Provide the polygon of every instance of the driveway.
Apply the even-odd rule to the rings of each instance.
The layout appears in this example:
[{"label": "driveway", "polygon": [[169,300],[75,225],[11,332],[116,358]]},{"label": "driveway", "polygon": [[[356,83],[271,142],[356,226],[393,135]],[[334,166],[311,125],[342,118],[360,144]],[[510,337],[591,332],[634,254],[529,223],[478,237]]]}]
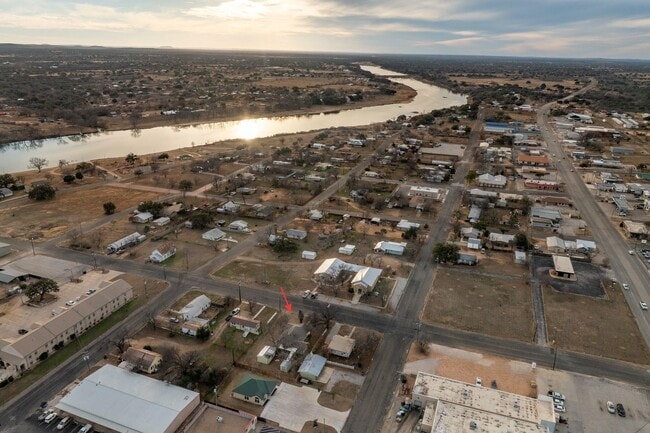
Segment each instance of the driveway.
[{"label": "driveway", "polygon": [[299,387],[286,383],[282,383],[278,388],[276,392],[266,405],[262,412],[261,417],[278,423],[280,427],[295,431],[301,431],[305,423],[317,420],[321,423],[331,426],[338,432],[342,430],[350,411],[341,412],[321,406],[317,401],[320,391],[309,387]]}]

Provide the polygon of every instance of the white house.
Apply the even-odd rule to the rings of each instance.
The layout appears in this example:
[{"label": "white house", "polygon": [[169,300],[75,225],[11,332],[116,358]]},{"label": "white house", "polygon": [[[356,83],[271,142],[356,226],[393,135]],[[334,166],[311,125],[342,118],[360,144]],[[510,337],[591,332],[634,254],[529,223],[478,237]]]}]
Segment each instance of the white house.
[{"label": "white house", "polygon": [[217,241],[223,239],[226,235],[223,231],[218,228],[214,228],[202,234],[202,238],[209,241]]},{"label": "white house", "polygon": [[210,320],[198,318],[194,318],[184,322],[181,327],[182,333],[192,336],[196,337],[199,330],[208,326]]},{"label": "white house", "polygon": [[153,215],[151,213],[147,212],[142,212],[133,216],[132,220],[136,223],[146,223],[152,220],[153,219]]},{"label": "white house", "polygon": [[197,317],[211,305],[211,299],[205,295],[200,295],[195,298],[189,303],[184,306],[179,312],[184,320],[188,320],[193,319]]},{"label": "white house", "polygon": [[255,319],[245,317],[241,315],[238,315],[231,318],[229,322],[229,326],[239,330],[243,332],[245,337],[249,333],[259,335],[261,329],[260,322]]},{"label": "white house", "polygon": [[504,188],[507,182],[507,178],[502,175],[498,175],[494,176],[488,173],[478,176],[478,185],[482,187]]},{"label": "white house", "polygon": [[310,210],[308,214],[309,219],[315,221],[321,221],[324,215],[322,214],[324,213],[319,210],[316,209]]},{"label": "white house", "polygon": [[165,226],[169,224],[171,221],[172,220],[168,217],[161,217],[152,221],[153,224],[159,227]]},{"label": "white house", "polygon": [[234,213],[232,214],[239,212],[240,206],[232,201],[228,201],[228,202],[224,204],[221,208],[224,211],[230,213]]},{"label": "white house", "polygon": [[249,231],[247,222],[243,220],[236,220],[229,224],[228,228],[231,230],[236,231],[243,232],[247,232]]},{"label": "white house", "polygon": [[160,247],[156,249],[152,252],[150,256],[150,260],[155,263],[160,263],[175,255],[176,251],[176,247],[171,243],[165,243]]},{"label": "white house", "polygon": [[345,246],[339,247],[338,251],[339,253],[340,254],[351,255],[355,252],[356,248],[356,246],[355,245],[347,244]]},{"label": "white house", "polygon": [[373,290],[379,280],[381,276],[382,270],[377,268],[363,267],[357,272],[351,282],[351,285],[357,294],[364,294],[369,292]]},{"label": "white house", "polygon": [[400,222],[396,225],[396,229],[400,231],[407,231],[411,228],[419,229],[421,224],[413,222],[409,222],[408,220],[403,219],[399,221]]},{"label": "white house", "polygon": [[395,255],[399,255],[399,256],[403,255],[405,249],[408,244],[404,242],[400,243],[389,241],[380,241],[375,245],[374,250],[376,252],[381,252],[387,254]]},{"label": "white house", "polygon": [[355,340],[348,336],[334,335],[328,346],[328,353],[345,358],[349,358],[354,348],[355,344]]}]

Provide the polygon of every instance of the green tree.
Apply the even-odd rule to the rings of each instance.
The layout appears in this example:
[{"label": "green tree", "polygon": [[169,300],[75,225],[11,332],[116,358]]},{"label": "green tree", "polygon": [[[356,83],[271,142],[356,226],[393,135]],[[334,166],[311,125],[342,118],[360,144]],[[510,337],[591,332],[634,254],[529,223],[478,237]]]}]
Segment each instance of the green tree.
[{"label": "green tree", "polygon": [[32,302],[37,296],[40,303],[47,293],[55,292],[59,292],[58,284],[55,280],[47,279],[42,279],[29,284],[27,286],[25,294]]},{"label": "green tree", "polygon": [[271,246],[271,249],[275,252],[279,254],[286,253],[292,253],[298,250],[298,245],[293,240],[286,237],[278,237]]},{"label": "green tree", "polygon": [[417,238],[418,229],[415,227],[411,226],[406,231],[401,234],[402,238],[409,240],[409,239],[413,239]]},{"label": "green tree", "polygon": [[204,341],[208,339],[209,338],[211,333],[209,328],[204,326],[205,327],[202,327],[197,330],[196,337],[200,340]]},{"label": "green tree", "polygon": [[465,181],[468,183],[471,183],[478,178],[478,173],[474,170],[469,170],[465,177]]},{"label": "green tree", "polygon": [[527,215],[529,214],[533,204],[530,198],[526,195],[525,194],[522,200],[522,211],[523,215]]},{"label": "green tree", "polygon": [[63,177],[63,180],[66,184],[70,184],[74,182],[75,180],[75,176],[71,175],[68,174]]},{"label": "green tree", "polygon": [[82,180],[84,177],[83,173],[79,171],[78,170],[75,174],[75,178],[79,180]]},{"label": "green tree", "polygon": [[531,245],[525,233],[523,232],[518,232],[517,234],[516,232],[514,239],[515,245],[517,248],[526,250],[529,249],[530,245]]},{"label": "green tree", "polygon": [[6,173],[4,174],[0,174],[0,188],[6,188],[15,183],[15,178],[10,174]]},{"label": "green tree", "polygon": [[134,165],[135,163],[139,158],[136,154],[132,153],[130,153],[125,157],[125,161],[130,165]]},{"label": "green tree", "polygon": [[206,211],[200,211],[192,214],[189,219],[192,225],[192,228],[197,229],[203,229],[209,226],[212,222],[213,216],[210,212]]},{"label": "green tree", "polygon": [[43,185],[38,185],[30,190],[28,194],[28,197],[33,200],[39,201],[52,199],[55,197],[56,191],[51,185],[45,184],[41,184]]},{"label": "green tree", "polygon": [[180,188],[183,192],[183,196],[185,196],[186,192],[192,189],[193,185],[192,181],[187,179],[184,179],[179,182],[179,190]]},{"label": "green tree", "polygon": [[164,207],[162,203],[151,201],[146,201],[139,204],[138,208],[137,208],[139,212],[150,212],[153,216],[158,217],[160,216]]},{"label": "green tree", "polygon": [[445,243],[439,243],[434,246],[433,253],[433,259],[437,262],[441,263],[445,263],[449,262],[454,263],[458,260],[459,252],[459,247],[453,244]]},{"label": "green tree", "polygon": [[103,203],[104,212],[106,215],[110,215],[114,213],[116,209],[116,205],[112,202],[108,201],[110,202],[107,202]]},{"label": "green tree", "polygon": [[162,159],[167,159],[169,158],[169,154],[164,152],[165,153],[162,153],[158,155],[158,159],[164,160]]}]

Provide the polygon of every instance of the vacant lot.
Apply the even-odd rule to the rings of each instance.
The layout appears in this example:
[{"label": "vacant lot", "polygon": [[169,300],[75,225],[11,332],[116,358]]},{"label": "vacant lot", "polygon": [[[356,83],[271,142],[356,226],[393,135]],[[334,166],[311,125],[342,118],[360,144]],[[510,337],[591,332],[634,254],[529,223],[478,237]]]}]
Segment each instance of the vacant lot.
[{"label": "vacant lot", "polygon": [[605,298],[596,298],[569,294],[557,292],[547,285],[543,286],[543,292],[549,340],[555,340],[557,347],[602,356],[610,357],[641,364],[650,364],[650,353],[645,344],[631,312],[618,285],[610,281],[605,281],[600,285],[605,291]]},{"label": "vacant lot", "polygon": [[101,187],[83,188],[59,194],[51,201],[35,202],[24,200],[13,202],[11,207],[0,208],[0,225],[3,229],[3,236],[22,239],[28,239],[33,236],[38,240],[46,240],[62,235],[72,228],[79,228],[79,224],[86,224],[104,215],[103,203],[110,201],[116,204],[118,211],[135,206],[142,201],[156,199],[159,194],[127,189],[99,186]]},{"label": "vacant lot", "polygon": [[531,341],[533,337],[533,328],[531,298],[531,291],[525,279],[515,277],[488,275],[466,268],[458,268],[440,267],[437,272],[422,319],[427,322],[439,324],[475,332],[525,341]]}]

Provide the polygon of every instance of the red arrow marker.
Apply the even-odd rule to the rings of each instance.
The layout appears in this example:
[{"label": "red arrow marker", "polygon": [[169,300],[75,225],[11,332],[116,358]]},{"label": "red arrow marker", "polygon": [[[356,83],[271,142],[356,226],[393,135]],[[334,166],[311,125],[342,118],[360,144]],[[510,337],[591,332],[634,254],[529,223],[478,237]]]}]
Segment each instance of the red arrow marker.
[{"label": "red arrow marker", "polygon": [[292,304],[290,303],[289,303],[283,288],[281,286],[280,290],[285,303],[285,307],[287,311],[291,312],[292,308]]}]

